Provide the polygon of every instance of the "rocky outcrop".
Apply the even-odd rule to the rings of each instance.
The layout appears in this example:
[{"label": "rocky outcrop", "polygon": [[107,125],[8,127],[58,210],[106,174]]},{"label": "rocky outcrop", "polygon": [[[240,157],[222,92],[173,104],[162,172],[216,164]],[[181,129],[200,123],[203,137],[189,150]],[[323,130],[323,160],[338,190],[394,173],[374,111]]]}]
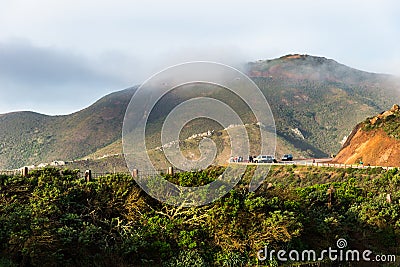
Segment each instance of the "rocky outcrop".
[{"label": "rocky outcrop", "polygon": [[[400,167],[400,140],[391,136],[386,132],[384,127],[380,127],[380,125],[384,125],[389,116],[400,116],[400,109],[398,105],[394,105],[391,109],[380,114],[364,122],[357,125],[347,139],[342,148],[333,161],[336,163],[351,164],[359,164],[361,161],[364,165],[379,166],[393,166]],[[391,124],[398,123],[395,121],[390,121]]]},{"label": "rocky outcrop", "polygon": [[382,120],[386,118],[391,115],[398,113],[400,108],[399,105],[395,104],[394,104],[390,110],[383,112],[380,114],[370,119],[370,123],[373,125],[377,123],[380,120]]}]

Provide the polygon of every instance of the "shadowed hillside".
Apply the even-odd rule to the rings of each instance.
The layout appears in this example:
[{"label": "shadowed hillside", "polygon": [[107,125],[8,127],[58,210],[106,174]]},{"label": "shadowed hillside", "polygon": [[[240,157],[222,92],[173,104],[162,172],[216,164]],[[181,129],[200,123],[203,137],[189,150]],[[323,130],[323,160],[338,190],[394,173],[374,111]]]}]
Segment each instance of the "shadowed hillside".
[{"label": "shadowed hillside", "polygon": [[31,112],[19,112],[0,115],[0,168],[16,168],[25,165],[36,164],[42,162],[49,162],[55,160],[70,160],[84,156],[97,150],[117,140],[121,137],[122,120],[126,107],[134,91],[130,89],[122,91],[111,94],[101,99],[89,107],[73,114],[62,116],[48,116]]}]

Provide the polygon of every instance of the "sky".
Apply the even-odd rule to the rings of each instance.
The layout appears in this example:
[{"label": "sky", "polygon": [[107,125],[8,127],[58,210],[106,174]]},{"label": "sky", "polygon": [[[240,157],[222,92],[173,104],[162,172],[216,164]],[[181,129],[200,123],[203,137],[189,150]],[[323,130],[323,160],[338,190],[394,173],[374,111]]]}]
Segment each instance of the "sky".
[{"label": "sky", "polygon": [[296,53],[327,57],[354,68],[371,72],[392,74],[400,76],[400,1],[394,0],[305,0],[266,0],[262,1],[190,0],[183,1],[173,0],[154,1],[118,0],[109,1],[91,0],[82,1],[70,0],[1,0],[0,5],[0,113],[27,110],[52,115],[69,114],[88,106],[106,94],[139,84],[157,72],[171,65],[196,60],[214,61],[234,66],[261,59],[272,59],[288,54]]}]

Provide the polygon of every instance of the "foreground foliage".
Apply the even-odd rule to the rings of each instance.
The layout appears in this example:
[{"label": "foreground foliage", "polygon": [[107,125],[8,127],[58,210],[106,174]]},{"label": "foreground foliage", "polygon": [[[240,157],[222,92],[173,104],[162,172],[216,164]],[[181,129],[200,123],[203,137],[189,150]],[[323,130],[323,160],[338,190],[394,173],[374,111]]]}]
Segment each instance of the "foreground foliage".
[{"label": "foreground foliage", "polygon": [[[263,185],[254,193],[248,192],[247,186],[254,169],[249,167],[241,182],[226,196],[210,205],[196,208],[184,208],[165,205],[147,196],[129,175],[110,175],[87,182],[78,178],[78,172],[48,168],[31,172],[28,178],[0,176],[0,265],[11,266],[173,266],[253,266],[259,264],[277,265],[278,261],[258,262],[256,252],[266,246],[275,249],[310,249],[321,250],[335,245],[338,238],[345,238],[352,249],[369,249],[376,253],[399,254],[400,228],[400,172],[396,169],[391,170],[371,169],[366,170],[281,166],[272,169]],[[186,186],[207,183],[219,176],[223,170],[218,166],[201,172],[177,174],[167,179]],[[386,199],[387,194],[391,194],[391,204]],[[329,188],[333,194],[327,194]]]}]

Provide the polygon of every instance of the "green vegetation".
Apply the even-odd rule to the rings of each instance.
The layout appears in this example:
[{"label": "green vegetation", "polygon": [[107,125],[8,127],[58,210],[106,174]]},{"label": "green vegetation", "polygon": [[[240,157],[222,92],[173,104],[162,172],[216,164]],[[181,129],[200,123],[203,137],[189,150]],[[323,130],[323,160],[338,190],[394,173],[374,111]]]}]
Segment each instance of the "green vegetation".
[{"label": "green vegetation", "polygon": [[377,118],[375,123],[373,125],[371,122],[371,118],[366,119],[363,124],[363,128],[366,132],[367,131],[378,129],[383,129],[387,134],[389,136],[396,139],[400,139],[400,112],[397,111],[387,116],[382,116],[381,118]]},{"label": "green vegetation", "polygon": [[[309,249],[320,250],[335,246],[337,238],[346,238],[351,249],[369,249],[378,254],[399,254],[400,228],[400,172],[396,168],[389,171],[381,169],[343,169],[303,167],[293,166],[274,166],[266,178],[266,182],[255,192],[249,193],[247,187],[255,166],[249,167],[239,184],[223,198],[207,206],[192,208],[175,207],[163,204],[151,198],[139,188],[132,177],[118,174],[102,177],[86,182],[79,178],[77,171],[48,168],[32,171],[27,178],[19,177],[0,176],[0,265],[11,266],[227,266],[251,266],[268,263],[257,261],[256,252],[266,246],[275,249]],[[194,173],[179,173],[165,178],[180,185],[199,185],[208,183],[220,175],[224,168],[213,167],[203,171]],[[391,204],[386,201],[386,194],[391,194]],[[277,266],[278,262],[275,258],[269,265]],[[333,189],[331,196],[326,192]]]}]

